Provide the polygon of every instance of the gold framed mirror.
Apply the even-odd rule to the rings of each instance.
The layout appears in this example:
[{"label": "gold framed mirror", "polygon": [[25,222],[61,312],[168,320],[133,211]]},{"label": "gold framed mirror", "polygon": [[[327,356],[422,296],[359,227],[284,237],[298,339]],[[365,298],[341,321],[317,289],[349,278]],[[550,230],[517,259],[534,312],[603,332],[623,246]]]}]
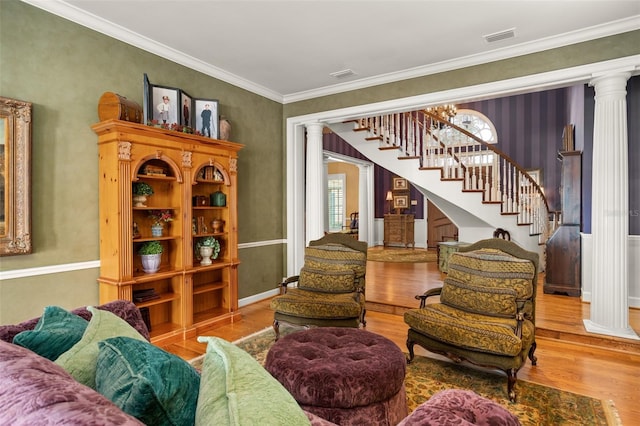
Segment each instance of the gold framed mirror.
[{"label": "gold framed mirror", "polygon": [[32,103],[0,97],[0,256],[27,254],[32,252],[31,235],[31,125]]}]

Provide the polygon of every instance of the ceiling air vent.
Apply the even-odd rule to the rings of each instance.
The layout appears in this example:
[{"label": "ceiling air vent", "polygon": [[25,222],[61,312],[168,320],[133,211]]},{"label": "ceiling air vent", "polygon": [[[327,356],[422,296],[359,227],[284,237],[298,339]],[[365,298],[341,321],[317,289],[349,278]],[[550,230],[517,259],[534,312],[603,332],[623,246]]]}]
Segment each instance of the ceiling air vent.
[{"label": "ceiling air vent", "polygon": [[329,74],[331,76],[338,79],[348,77],[356,74],[353,70],[349,69],[344,69],[344,70],[333,72]]},{"label": "ceiling air vent", "polygon": [[501,31],[483,36],[486,41],[486,42],[491,43],[511,38],[515,37],[515,28],[511,28],[511,29]]}]

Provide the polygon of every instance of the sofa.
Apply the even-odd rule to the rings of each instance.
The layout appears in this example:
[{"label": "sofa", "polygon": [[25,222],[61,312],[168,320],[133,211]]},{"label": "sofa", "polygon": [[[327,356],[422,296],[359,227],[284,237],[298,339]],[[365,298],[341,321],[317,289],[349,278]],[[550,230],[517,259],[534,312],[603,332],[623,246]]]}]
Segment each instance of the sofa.
[{"label": "sofa", "polygon": [[[334,424],[311,413],[303,411],[286,389],[265,370],[253,357],[230,342],[214,337],[199,337],[200,342],[208,343],[201,370],[197,371],[188,362],[149,343],[149,334],[138,308],[129,301],[115,301],[100,306],[80,308],[69,312],[59,307],[46,307],[42,316],[16,325],[0,326],[0,424],[23,425],[141,425],[145,424],[162,425],[298,425],[330,426]],[[440,424],[438,419],[457,419],[466,424],[496,424],[495,419],[502,419],[500,424],[517,425],[518,420],[504,408],[475,394],[464,391],[454,391],[426,402],[402,421],[401,425]]]}]

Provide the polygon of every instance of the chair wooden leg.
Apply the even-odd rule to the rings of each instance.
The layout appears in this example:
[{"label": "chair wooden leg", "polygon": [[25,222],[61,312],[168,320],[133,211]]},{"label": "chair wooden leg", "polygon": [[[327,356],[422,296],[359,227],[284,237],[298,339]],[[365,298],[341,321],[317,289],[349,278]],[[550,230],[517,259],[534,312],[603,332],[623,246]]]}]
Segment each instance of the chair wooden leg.
[{"label": "chair wooden leg", "polygon": [[531,361],[532,365],[537,365],[537,358],[534,354],[535,351],[537,346],[537,343],[534,341],[531,346],[529,351],[528,356]]},{"label": "chair wooden leg", "polygon": [[414,351],[414,346],[415,342],[412,340],[408,338],[406,344],[408,349],[408,353],[407,364],[408,364],[413,360],[415,356]]},{"label": "chair wooden leg", "polygon": [[365,317],[366,313],[366,309],[362,310],[361,321],[363,328],[366,328],[366,321]]},{"label": "chair wooden leg", "polygon": [[275,341],[277,341],[278,340],[280,336],[279,327],[279,321],[276,319],[274,319],[274,321],[272,325],[273,328],[275,333]]},{"label": "chair wooden leg", "polygon": [[510,401],[515,403],[516,401],[515,385],[517,380],[517,370],[512,368],[506,371],[508,378],[508,394]]}]

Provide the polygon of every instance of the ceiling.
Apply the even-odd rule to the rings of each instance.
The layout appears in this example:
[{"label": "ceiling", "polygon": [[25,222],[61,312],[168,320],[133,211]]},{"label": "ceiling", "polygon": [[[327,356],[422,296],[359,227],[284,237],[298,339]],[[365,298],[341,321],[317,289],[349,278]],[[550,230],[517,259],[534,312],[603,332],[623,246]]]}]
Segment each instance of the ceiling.
[{"label": "ceiling", "polygon": [[[451,0],[395,1],[234,0],[166,0],[144,1],[118,0],[22,0],[28,3],[214,77],[280,102],[286,103],[525,54],[628,31],[640,29],[640,1],[603,0],[599,1]],[[513,29],[515,36],[489,43],[485,36]],[[340,78],[330,74],[350,69],[354,73]]]}]

